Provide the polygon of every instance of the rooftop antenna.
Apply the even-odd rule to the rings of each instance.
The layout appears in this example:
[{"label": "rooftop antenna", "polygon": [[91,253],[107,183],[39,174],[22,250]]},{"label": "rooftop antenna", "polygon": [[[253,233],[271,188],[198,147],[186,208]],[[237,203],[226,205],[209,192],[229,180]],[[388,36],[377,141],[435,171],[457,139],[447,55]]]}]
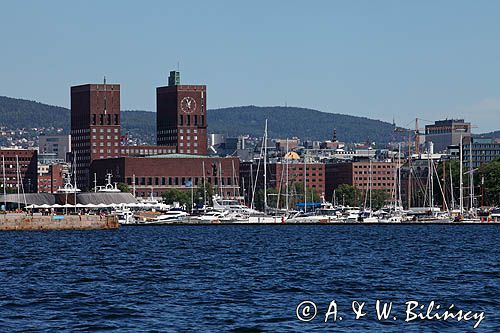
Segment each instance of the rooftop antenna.
[{"label": "rooftop antenna", "polygon": [[177,70],[179,73],[180,69],[180,65],[178,60],[177,65]]}]

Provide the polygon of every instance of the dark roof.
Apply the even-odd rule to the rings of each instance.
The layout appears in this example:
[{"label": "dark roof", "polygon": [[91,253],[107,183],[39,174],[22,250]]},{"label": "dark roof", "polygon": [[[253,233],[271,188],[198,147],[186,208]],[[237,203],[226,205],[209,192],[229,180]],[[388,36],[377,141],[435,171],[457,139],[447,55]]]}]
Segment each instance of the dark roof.
[{"label": "dark roof", "polygon": [[25,201],[27,205],[40,205],[45,204],[52,205],[56,203],[56,199],[54,195],[49,193],[28,193],[24,194],[20,194],[9,194],[0,196],[0,203],[6,202],[9,203],[20,203],[24,205]]},{"label": "dark roof", "polygon": [[87,193],[77,193],[77,203],[84,204],[121,204],[134,203],[138,203],[137,199],[130,193],[98,193],[89,192]]}]

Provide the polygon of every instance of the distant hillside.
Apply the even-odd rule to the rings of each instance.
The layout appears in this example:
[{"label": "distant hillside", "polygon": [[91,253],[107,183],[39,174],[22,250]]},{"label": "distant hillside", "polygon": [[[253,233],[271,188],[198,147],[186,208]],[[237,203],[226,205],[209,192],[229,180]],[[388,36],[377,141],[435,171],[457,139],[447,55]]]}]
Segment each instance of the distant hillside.
[{"label": "distant hillside", "polygon": [[[322,112],[310,109],[293,107],[270,107],[243,106],[209,110],[207,118],[210,133],[222,133],[231,136],[243,135],[247,134],[258,137],[263,135],[265,119],[268,119],[269,136],[283,138],[296,136],[305,139],[323,140],[332,138],[334,128],[336,129],[338,139],[347,142],[359,142],[374,141],[378,143],[385,143],[394,139],[395,135],[392,124],[385,122],[362,117]],[[70,114],[68,109],[27,100],[4,97],[0,96],[0,126],[5,126],[12,129],[19,128],[48,127],[63,128],[69,134]],[[156,113],[147,111],[124,111],[122,115],[122,131],[150,143],[154,143],[156,135]],[[500,137],[500,131],[486,134]]]},{"label": "distant hillside", "polygon": [[481,134],[477,134],[476,137],[487,138],[500,139],[500,130],[498,131],[490,132]]},{"label": "distant hillside", "polygon": [[394,135],[393,125],[389,123],[362,117],[322,112],[310,109],[293,107],[269,107],[244,106],[210,110],[208,114],[209,128],[211,132],[220,133],[226,133],[231,136],[247,133],[256,136],[263,136],[265,119],[268,119],[269,136],[282,138],[295,136],[305,139],[323,140],[332,138],[334,128],[336,129],[338,140],[349,142],[363,142],[367,141],[386,142],[391,141]]},{"label": "distant hillside", "polygon": [[47,127],[63,128],[67,129],[70,125],[70,115],[68,109],[61,107],[53,106],[33,101],[12,98],[0,96],[0,126],[6,126],[13,129],[18,128]]}]

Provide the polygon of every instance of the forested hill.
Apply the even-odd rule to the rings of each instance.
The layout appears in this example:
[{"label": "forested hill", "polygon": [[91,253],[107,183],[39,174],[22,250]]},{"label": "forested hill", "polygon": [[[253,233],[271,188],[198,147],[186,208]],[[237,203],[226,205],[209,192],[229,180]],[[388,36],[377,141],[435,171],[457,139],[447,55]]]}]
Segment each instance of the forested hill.
[{"label": "forested hill", "polygon": [[208,117],[210,131],[216,133],[226,133],[231,136],[247,133],[256,136],[263,136],[265,119],[268,119],[268,127],[269,137],[290,138],[294,136],[305,139],[323,140],[332,138],[334,129],[336,129],[338,139],[347,142],[363,142],[367,141],[386,142],[391,141],[395,135],[393,125],[382,121],[348,115],[322,112],[312,109],[293,107],[282,107],[278,106],[272,107],[242,106],[210,110]]},{"label": "forested hill", "polygon": [[5,126],[12,129],[24,128],[45,127],[63,128],[68,129],[70,125],[70,115],[68,109],[61,107],[49,105],[33,101],[0,96],[0,126]]},{"label": "forested hill", "polygon": [[[207,120],[209,133],[222,133],[230,136],[249,135],[258,137],[263,136],[265,119],[268,119],[269,137],[274,138],[299,137],[303,139],[323,140],[332,138],[335,127],[338,139],[347,142],[359,142],[374,141],[378,143],[384,143],[395,139],[395,132],[392,124],[385,122],[362,117],[322,112],[310,109],[293,107],[271,107],[241,106],[208,110]],[[43,127],[63,128],[65,132],[69,134],[70,118],[70,111],[65,108],[22,99],[18,99],[0,96],[0,125],[10,129]],[[156,124],[156,113],[147,111],[124,111],[122,115],[122,131],[144,139],[150,143],[154,143]]]}]

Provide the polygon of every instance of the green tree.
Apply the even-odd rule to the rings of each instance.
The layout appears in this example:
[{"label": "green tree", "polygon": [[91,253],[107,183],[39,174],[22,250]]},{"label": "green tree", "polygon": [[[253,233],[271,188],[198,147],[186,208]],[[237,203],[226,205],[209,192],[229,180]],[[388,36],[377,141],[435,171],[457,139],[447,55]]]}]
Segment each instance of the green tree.
[{"label": "green tree", "polygon": [[[438,177],[433,176],[434,188],[434,195],[435,193],[434,201],[436,206],[443,206],[443,195],[441,191],[440,184],[445,195],[445,199],[449,208],[451,209],[452,195],[456,206],[459,201],[459,189],[460,167],[459,161],[451,160],[453,161],[443,161],[439,162],[436,166]],[[467,186],[468,178],[464,174],[464,186]],[[451,190],[451,180],[453,180],[453,193]]]},{"label": "green tree", "polygon": [[125,183],[119,182],[121,183],[117,183],[117,187],[121,192],[128,193],[130,192],[130,187]]},{"label": "green tree", "polygon": [[484,176],[484,188],[485,196],[484,201],[485,205],[492,206],[496,206],[500,205],[500,159],[482,165],[479,169],[479,175],[482,179]]},{"label": "green tree", "polygon": [[339,203],[349,206],[358,206],[362,205],[363,201],[363,192],[357,188],[351,185],[345,184],[341,184],[336,190],[336,196]]},{"label": "green tree", "polygon": [[[277,190],[273,188],[268,188],[267,191],[267,203],[268,207],[275,208],[276,208],[278,197],[278,190]],[[261,212],[264,208],[264,190],[262,189],[258,189],[255,194],[254,205],[257,210],[261,210]],[[280,202],[280,207],[282,207],[282,203],[283,201],[281,197]]]},{"label": "green tree", "polygon": [[387,191],[379,189],[374,189],[376,190],[373,190],[371,195],[372,207],[373,210],[377,210],[382,208],[388,201],[391,197],[391,196]]},{"label": "green tree", "polygon": [[185,205],[188,208],[192,206],[191,197],[191,196],[190,192],[186,191],[182,191],[177,189],[170,189],[163,193],[162,192],[162,197],[165,203],[168,204],[172,204],[176,202],[177,202],[181,205]]},{"label": "green tree", "polygon": [[196,189],[194,195],[194,202],[199,205],[203,205],[204,203],[205,198],[207,203],[209,206],[212,202],[212,198],[214,194],[214,188],[210,183],[206,182],[204,187],[203,184],[204,183],[200,183]]}]

